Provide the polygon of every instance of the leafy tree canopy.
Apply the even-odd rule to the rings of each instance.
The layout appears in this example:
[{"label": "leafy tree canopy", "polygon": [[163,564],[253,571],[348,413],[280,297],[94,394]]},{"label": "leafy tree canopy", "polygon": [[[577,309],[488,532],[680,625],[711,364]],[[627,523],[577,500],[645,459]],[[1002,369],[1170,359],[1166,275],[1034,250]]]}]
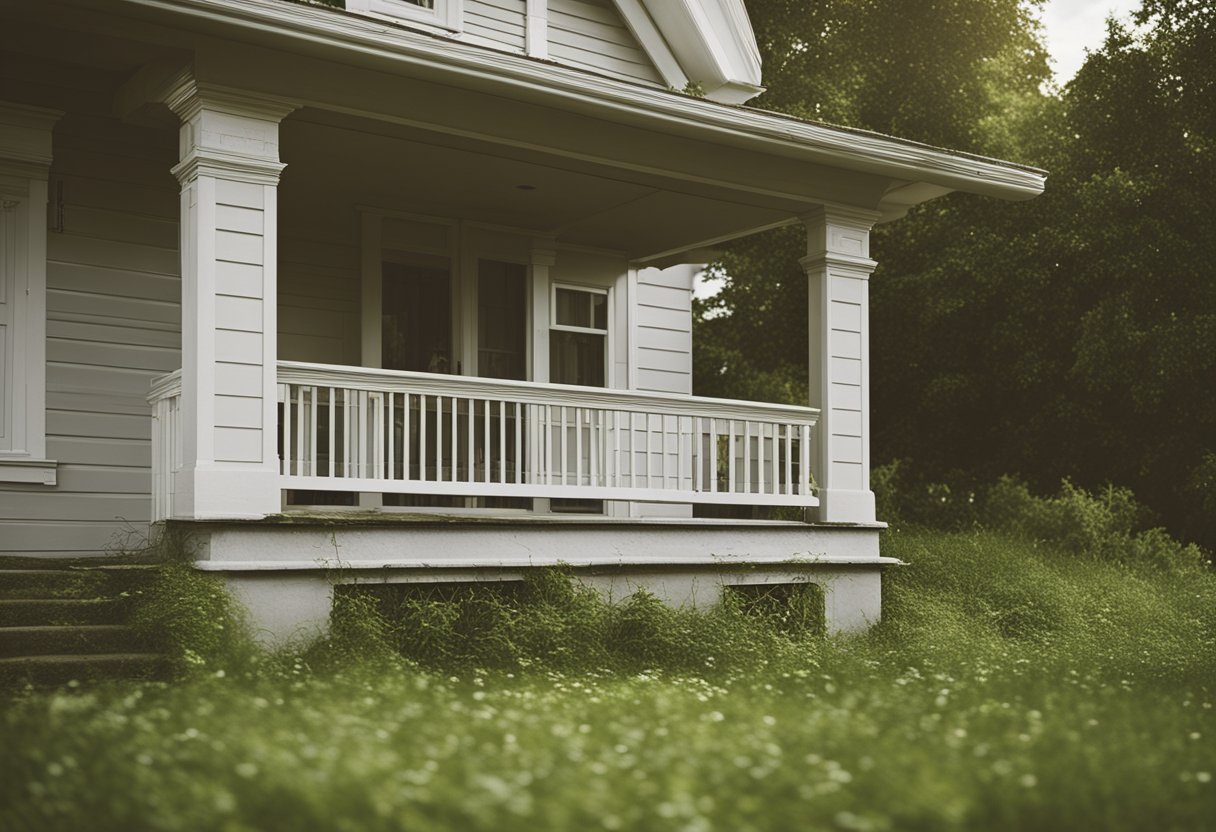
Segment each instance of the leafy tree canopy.
[{"label": "leafy tree canopy", "polygon": [[[957,195],[936,200],[875,231],[872,248],[879,267],[871,281],[874,460],[907,459],[925,476],[983,482],[1014,472],[1047,491],[1065,475],[1090,488],[1109,482],[1130,485],[1179,533],[1212,546],[1216,539],[1216,301],[1216,225],[1208,205],[1216,174],[1215,16],[1198,0],[1144,0],[1134,32],[1110,22],[1105,42],[1064,90],[1052,90],[1036,21],[1038,4],[1010,0],[919,2],[752,0],[749,5],[770,89],[756,102],[771,109],[1041,165],[1050,171],[1047,192],[1028,204]],[[732,244],[712,270],[725,281],[720,295],[697,304],[694,389],[701,394],[806,401],[806,281],[796,262],[805,245],[801,229],[785,229]]]}]

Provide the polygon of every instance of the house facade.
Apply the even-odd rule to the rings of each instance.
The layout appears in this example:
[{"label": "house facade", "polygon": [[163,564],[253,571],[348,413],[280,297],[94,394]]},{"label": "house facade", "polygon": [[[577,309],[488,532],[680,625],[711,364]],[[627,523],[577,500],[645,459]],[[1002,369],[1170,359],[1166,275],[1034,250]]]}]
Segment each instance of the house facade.
[{"label": "house facade", "polygon": [[[1024,200],[1043,190],[1043,172],[872,134],[809,123],[742,106],[762,90],[759,55],[742,0],[346,0],[345,8],[280,0],[49,0],[0,6],[0,552],[56,556],[104,553],[174,527],[190,538],[199,568],[222,572],[270,640],[324,626],[335,583],[514,579],[525,569],[561,563],[613,594],[642,584],[675,602],[711,603],[730,584],[815,580],[825,588],[829,628],[855,630],[879,617],[883,566],[869,478],[868,327],[869,230],[926,200],[956,190]],[[806,228],[811,400],[801,407],[692,396],[691,287],[697,269],[720,243],[791,223]]]}]

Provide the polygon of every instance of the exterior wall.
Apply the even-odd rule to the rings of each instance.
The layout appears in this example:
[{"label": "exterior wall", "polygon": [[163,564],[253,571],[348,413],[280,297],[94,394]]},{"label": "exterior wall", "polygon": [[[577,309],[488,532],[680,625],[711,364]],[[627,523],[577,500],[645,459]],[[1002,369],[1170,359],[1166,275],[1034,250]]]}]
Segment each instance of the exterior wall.
[{"label": "exterior wall", "polygon": [[[678,265],[666,269],[648,268],[638,270],[635,288],[636,298],[631,335],[636,345],[633,354],[635,389],[656,392],[692,395],[691,308],[693,278],[700,267],[687,265]],[[632,505],[631,516],[638,518],[659,517],[692,517],[691,505],[638,502]],[[672,439],[665,448],[657,449],[650,462],[652,471],[677,470],[679,450]],[[652,429],[659,431],[658,419],[671,417],[652,417]],[[685,457],[689,456],[690,449],[685,447]]]},{"label": "exterior wall", "polygon": [[699,267],[682,265],[664,269],[648,268],[639,270],[637,278],[636,371],[635,388],[640,390],[688,395],[692,395],[692,284]]},{"label": "exterior wall", "polygon": [[359,253],[356,240],[337,241],[285,235],[280,239],[278,352],[282,360],[360,365],[360,314]]},{"label": "exterior wall", "polygon": [[629,81],[665,86],[650,59],[627,27],[611,0],[548,0],[548,57],[554,61]]},{"label": "exterior wall", "polygon": [[150,417],[146,399],[151,379],[180,367],[180,291],[178,247],[178,186],[169,171],[177,159],[175,131],[137,127],[105,119],[68,114],[55,129],[51,175],[52,201],[61,184],[64,203],[62,232],[52,230],[47,236],[47,456],[58,462],[56,487],[0,484],[0,553],[84,554],[143,540],[150,514]]},{"label": "exterior wall", "polygon": [[525,49],[526,29],[526,0],[466,0],[463,12],[464,32],[468,35],[484,40],[497,47],[523,53]]}]

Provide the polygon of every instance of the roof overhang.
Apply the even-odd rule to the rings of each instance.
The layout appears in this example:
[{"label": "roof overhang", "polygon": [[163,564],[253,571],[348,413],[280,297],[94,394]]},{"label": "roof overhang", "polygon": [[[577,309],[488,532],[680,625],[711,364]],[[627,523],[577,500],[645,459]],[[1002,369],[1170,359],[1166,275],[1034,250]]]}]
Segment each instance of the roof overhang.
[{"label": "roof overhang", "polygon": [[[284,3],[280,0],[109,0],[101,5],[109,12],[158,13],[226,34],[239,34],[267,42],[277,48],[312,54],[322,52],[351,62],[369,62],[401,74],[424,75],[452,84],[531,101],[543,100],[555,107],[718,144],[891,178],[891,200],[878,208],[888,217],[900,216],[913,204],[953,190],[1015,200],[1032,198],[1042,192],[1046,174],[1042,170],[858,130],[836,127],[621,81],[578,70],[468,44],[357,16],[330,7]],[[82,5],[95,5],[94,0],[82,0]]]}]

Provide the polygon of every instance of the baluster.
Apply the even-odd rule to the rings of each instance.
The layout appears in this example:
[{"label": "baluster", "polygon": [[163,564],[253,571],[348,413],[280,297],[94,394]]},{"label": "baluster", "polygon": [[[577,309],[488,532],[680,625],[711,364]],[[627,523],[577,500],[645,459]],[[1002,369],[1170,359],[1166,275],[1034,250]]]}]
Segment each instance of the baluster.
[{"label": "baluster", "polygon": [[574,423],[575,443],[575,454],[576,460],[575,469],[575,487],[582,487],[582,473],[583,469],[582,460],[582,454],[583,444],[582,440],[583,428],[583,409],[578,407],[573,408]]},{"label": "baluster", "polygon": [[561,476],[560,480],[562,487],[567,484],[568,457],[567,450],[567,407],[563,404],[560,409],[561,419],[560,450],[561,454]]},{"label": "baluster", "polygon": [[692,416],[692,445],[690,450],[692,451],[692,489],[695,493],[699,493],[702,488],[702,476],[700,476],[700,466],[704,465],[702,458],[702,451],[700,451],[700,416]]},{"label": "baluster", "polygon": [[744,419],[743,423],[744,465],[744,480],[743,489],[744,493],[752,493],[751,484],[751,469],[750,421]]},{"label": "baluster", "polygon": [[772,429],[772,494],[781,494],[781,426],[777,422],[773,422]]},{"label": "baluster", "polygon": [[491,480],[492,458],[491,427],[491,400],[485,399],[483,403],[483,444],[481,456],[483,463],[483,482],[489,483]]},{"label": "baluster", "polygon": [[411,462],[411,394],[406,390],[403,394],[403,404],[402,408],[403,422],[402,440],[401,447],[403,459],[401,471],[401,480],[411,480],[410,466]]},{"label": "baluster", "polygon": [[464,481],[471,483],[475,482],[475,401],[471,398],[466,398],[467,412],[467,421],[466,477]]},{"label": "baluster", "polygon": [[603,432],[602,426],[603,410],[597,409],[592,411],[590,428],[590,486],[599,487],[599,457],[602,452]]},{"label": "baluster", "polygon": [[285,385],[285,393],[283,403],[283,411],[282,422],[283,434],[282,443],[283,447],[282,468],[282,473],[287,476],[292,475],[291,464],[291,419],[292,385]]},{"label": "baluster", "polygon": [[621,487],[621,443],[620,420],[620,410],[611,410],[612,418],[612,429],[614,450],[613,455],[612,473],[609,481],[613,487]]},{"label": "baluster", "polygon": [[317,433],[318,418],[317,386],[310,386],[309,391],[310,404],[309,415],[309,457],[307,475],[317,477],[318,440]]},{"label": "baluster", "polygon": [[785,427],[785,463],[786,495],[793,495],[794,491],[794,486],[792,472],[792,425],[787,424]]},{"label": "baluster", "polygon": [[709,440],[711,456],[710,481],[711,489],[711,493],[716,493],[718,490],[718,477],[717,473],[718,465],[718,448],[716,424],[716,418],[710,418],[709,423]]},{"label": "baluster", "polygon": [[758,433],[758,447],[757,458],[758,482],[758,494],[765,494],[765,465],[766,425],[760,422]]},{"label": "baluster", "polygon": [[805,497],[810,493],[809,475],[809,444],[810,446],[809,433],[810,429],[809,425],[801,425],[800,430],[799,455],[800,462],[799,469],[799,494]]},{"label": "baluster", "polygon": [[335,388],[328,386],[328,455],[329,459],[328,474],[330,478],[335,477],[336,456],[335,441],[336,421],[335,414],[336,410],[335,401]]},{"label": "baluster", "polygon": [[498,403],[499,423],[499,473],[497,481],[501,484],[505,484],[507,480],[505,465],[507,457],[506,452],[506,429],[507,417],[506,401],[500,399]]},{"label": "baluster", "polygon": [[387,445],[388,449],[387,458],[387,479],[395,480],[395,452],[396,448],[395,439],[395,393],[390,390],[387,394]]},{"label": "baluster", "polygon": [[450,417],[451,423],[450,435],[451,453],[451,465],[449,481],[454,483],[458,481],[459,445],[459,429],[458,425],[459,413],[459,404],[457,399],[454,395],[450,397],[451,399],[451,413]]},{"label": "baluster", "polygon": [[515,422],[515,480],[516,484],[522,484],[522,478],[523,458],[522,451],[522,425],[523,421],[521,413],[522,404],[519,402],[514,402]]},{"label": "baluster", "polygon": [[735,457],[735,423],[732,418],[728,423],[728,468],[727,493],[734,493],[736,482]]},{"label": "baluster", "polygon": [[306,386],[300,385],[298,389],[298,403],[296,409],[296,472],[298,476],[305,476],[307,472],[307,461],[305,457],[305,412],[307,405]]},{"label": "baluster", "polygon": [[353,440],[352,411],[354,407],[353,398],[354,391],[350,389],[343,389],[343,468],[345,477],[354,477],[354,466],[352,458]]},{"label": "baluster", "polygon": [[426,482],[427,446],[427,398],[426,394],[419,394],[419,424],[420,436],[418,457],[419,467],[419,480]]},{"label": "baluster", "polygon": [[551,405],[546,404],[541,406],[543,410],[544,450],[544,481],[546,485],[552,484],[553,473],[552,434]]},{"label": "baluster", "polygon": [[442,482],[444,445],[443,436],[444,423],[442,405],[443,399],[442,395],[435,395],[436,406],[435,425],[435,447],[436,471],[435,482]]}]

